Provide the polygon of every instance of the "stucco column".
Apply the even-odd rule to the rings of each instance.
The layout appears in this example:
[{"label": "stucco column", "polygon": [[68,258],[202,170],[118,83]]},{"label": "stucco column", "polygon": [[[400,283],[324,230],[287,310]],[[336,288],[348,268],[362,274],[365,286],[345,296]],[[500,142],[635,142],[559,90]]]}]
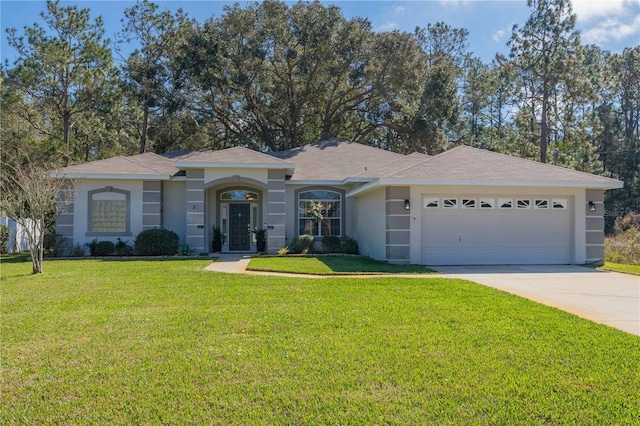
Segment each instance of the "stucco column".
[{"label": "stucco column", "polygon": [[277,253],[281,248],[285,247],[286,243],[285,232],[285,183],[286,175],[285,170],[268,170],[268,177],[267,200],[267,212],[266,216],[267,230],[267,252],[271,254]]},{"label": "stucco column", "polygon": [[195,253],[208,252],[208,249],[205,238],[206,234],[205,209],[204,171],[200,169],[196,170],[187,169],[186,174],[186,242]]},{"label": "stucco column", "polygon": [[[405,209],[405,200],[410,200],[410,187],[406,186],[386,187],[386,260],[392,263],[410,263],[410,210]],[[414,209],[420,206],[413,206]]]},{"label": "stucco column", "polygon": [[[586,191],[586,200],[584,207],[586,211],[586,264],[604,265],[604,190],[595,190],[591,189]],[[593,203],[595,210],[591,212],[590,203]]]},{"label": "stucco column", "polygon": [[143,215],[142,222],[142,227],[143,231],[148,229],[159,228],[163,227],[162,214],[162,181],[143,181],[143,207],[142,211]]}]

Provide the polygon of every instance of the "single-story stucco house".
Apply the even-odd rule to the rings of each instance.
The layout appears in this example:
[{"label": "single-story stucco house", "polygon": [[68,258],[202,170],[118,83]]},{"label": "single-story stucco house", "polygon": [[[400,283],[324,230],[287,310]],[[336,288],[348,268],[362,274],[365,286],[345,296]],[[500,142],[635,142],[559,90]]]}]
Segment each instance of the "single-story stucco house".
[{"label": "single-story stucco house", "polygon": [[[348,236],[358,241],[361,254],[389,262],[434,265],[472,264],[581,264],[602,262],[604,257],[604,190],[623,187],[621,181],[464,146],[460,146],[435,156],[420,154],[403,155],[339,139],[330,139],[286,151],[266,154],[238,147],[217,151],[172,153],[161,155],[150,153],[95,161],[62,169],[62,174],[77,181],[77,192],[72,205],[58,217],[56,231],[67,237],[69,245],[84,244],[94,239],[132,241],[139,232],[156,227],[172,230],[197,253],[211,251],[212,229],[219,226],[227,236],[222,252],[255,252],[255,242],[250,231],[254,228],[267,228],[267,251],[274,254],[300,234]],[[324,219],[321,224],[310,214],[313,203],[321,209]]]}]

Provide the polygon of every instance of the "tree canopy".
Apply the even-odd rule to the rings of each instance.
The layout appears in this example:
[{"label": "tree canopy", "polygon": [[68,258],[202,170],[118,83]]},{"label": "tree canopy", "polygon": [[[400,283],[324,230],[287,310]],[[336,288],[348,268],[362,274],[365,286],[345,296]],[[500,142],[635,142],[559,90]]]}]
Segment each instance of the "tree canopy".
[{"label": "tree canopy", "polygon": [[[640,76],[640,48],[636,46],[616,54],[582,44],[569,0],[528,0],[531,13],[527,22],[513,28],[508,57],[499,55],[490,63],[485,63],[468,50],[469,31],[440,22],[429,23],[413,32],[387,31],[375,32],[367,18],[346,18],[338,7],[317,1],[292,3],[275,0],[226,7],[222,14],[197,21],[179,10],[173,14],[146,0],[125,10],[121,32],[114,43],[105,38],[101,17],[91,17],[90,10],[49,0],[39,23],[25,29],[23,35],[15,29],[7,29],[8,42],[20,54],[16,62],[1,69],[2,148],[6,152],[28,152],[31,157],[55,158],[62,166],[122,154],[242,146],[261,151],[280,151],[330,137],[338,137],[402,153],[417,152],[436,154],[460,143],[622,179],[625,189],[608,192],[608,209],[619,214],[640,210]],[[130,45],[136,46],[130,54],[122,54]]]}]

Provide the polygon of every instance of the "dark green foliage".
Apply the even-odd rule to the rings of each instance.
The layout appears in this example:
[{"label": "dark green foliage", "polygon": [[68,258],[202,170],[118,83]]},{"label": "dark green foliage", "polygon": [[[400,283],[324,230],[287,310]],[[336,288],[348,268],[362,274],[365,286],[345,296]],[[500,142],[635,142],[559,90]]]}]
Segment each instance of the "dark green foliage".
[{"label": "dark green foliage", "polygon": [[341,241],[339,237],[331,235],[324,235],[322,241],[323,251],[327,253],[335,253],[340,251],[341,245]]},{"label": "dark green foliage", "polygon": [[296,238],[292,243],[290,249],[291,253],[296,254],[305,254],[313,250],[313,247],[315,240],[313,236],[308,234],[303,234]]},{"label": "dark green foliage", "polygon": [[9,230],[8,227],[3,224],[0,224],[0,254],[4,254],[8,253],[9,234]]},{"label": "dark green foliage", "polygon": [[115,247],[116,254],[120,256],[128,256],[133,254],[133,246],[129,245],[128,241],[123,241],[119,238],[118,237]]},{"label": "dark green foliage", "polygon": [[109,241],[101,241],[96,244],[95,249],[95,256],[110,256],[115,254],[115,245],[113,242]]},{"label": "dark green foliage", "polygon": [[67,238],[60,234],[54,231],[55,232],[49,232],[45,234],[43,242],[43,247],[45,255],[53,257],[57,257],[62,256],[66,245]]},{"label": "dark green foliage", "polygon": [[164,255],[174,255],[178,252],[179,246],[179,236],[174,232],[166,229],[158,228],[143,231],[136,237],[135,244],[135,253],[139,255],[161,256]]},{"label": "dark green foliage", "polygon": [[341,251],[346,254],[358,254],[359,250],[358,243],[352,238],[346,236],[341,238]]},{"label": "dark green foliage", "polygon": [[96,256],[96,249],[98,242],[98,240],[97,239],[93,239],[90,243],[85,243],[85,249],[86,247],[89,251],[89,255],[92,256]]}]

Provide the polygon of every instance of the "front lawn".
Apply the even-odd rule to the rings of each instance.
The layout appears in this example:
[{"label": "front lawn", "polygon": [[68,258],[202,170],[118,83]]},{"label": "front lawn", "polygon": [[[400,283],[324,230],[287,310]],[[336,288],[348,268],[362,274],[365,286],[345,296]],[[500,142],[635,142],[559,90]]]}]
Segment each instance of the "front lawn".
[{"label": "front lawn", "polygon": [[379,274],[404,274],[408,273],[415,274],[435,273],[435,271],[420,265],[394,265],[359,256],[328,256],[306,257],[262,257],[252,258],[247,268],[248,270],[321,275]]},{"label": "front lawn", "polygon": [[609,262],[605,262],[604,266],[600,267],[599,269],[618,272],[635,275],[640,275],[640,265],[621,264]]},{"label": "front lawn", "polygon": [[637,424],[640,414],[640,338],[530,301],[469,282],[432,276],[424,279],[383,277],[370,279],[330,278],[319,280],[203,272],[207,260],[143,261],[106,261],[92,260],[44,262],[45,275],[32,276],[30,263],[10,263],[2,261],[1,270],[1,373],[0,424],[353,424]]}]

